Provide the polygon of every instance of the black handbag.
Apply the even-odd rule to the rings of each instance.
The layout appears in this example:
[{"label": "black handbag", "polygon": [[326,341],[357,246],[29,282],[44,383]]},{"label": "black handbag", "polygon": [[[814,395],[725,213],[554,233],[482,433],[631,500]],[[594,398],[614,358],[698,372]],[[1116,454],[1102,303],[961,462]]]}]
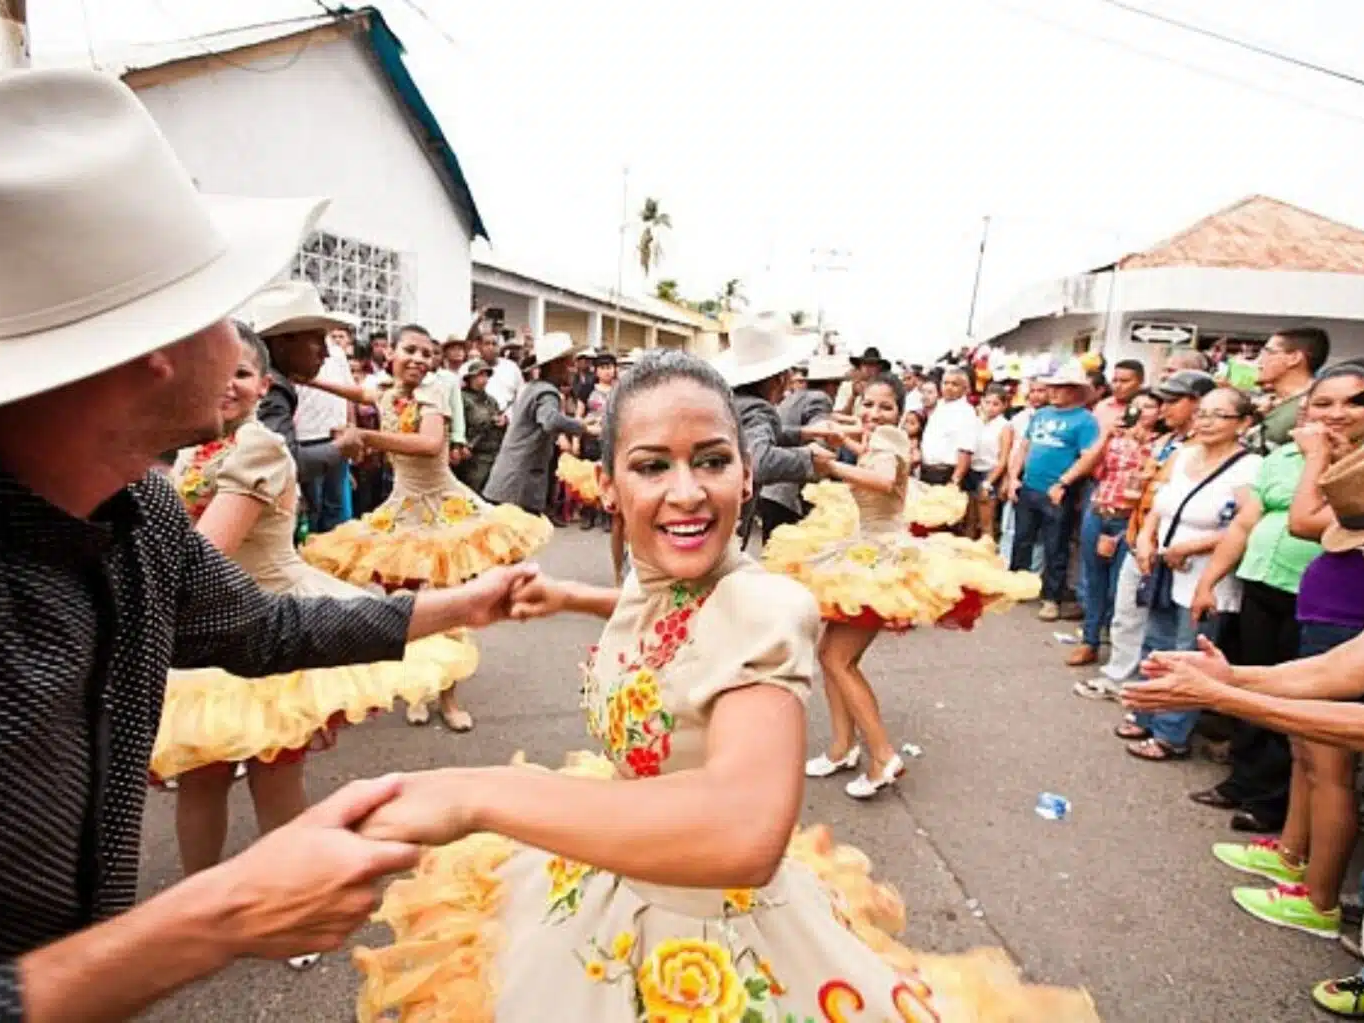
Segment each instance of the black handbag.
[{"label": "black handbag", "polygon": [[[1136,606],[1165,612],[1175,606],[1172,593],[1173,581],[1173,570],[1158,556],[1152,571],[1142,576],[1138,584],[1135,596]],[[1165,535],[1162,549],[1168,548],[1180,521],[1183,511],[1193,497],[1247,454],[1246,450],[1240,450],[1225,460],[1221,465],[1192,488],[1175,511]]]}]

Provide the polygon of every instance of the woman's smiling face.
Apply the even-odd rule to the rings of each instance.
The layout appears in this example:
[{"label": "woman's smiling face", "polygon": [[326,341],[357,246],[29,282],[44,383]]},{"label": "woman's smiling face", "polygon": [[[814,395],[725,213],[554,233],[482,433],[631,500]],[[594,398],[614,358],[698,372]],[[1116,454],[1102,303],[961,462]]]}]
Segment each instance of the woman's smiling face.
[{"label": "woman's smiling face", "polygon": [[420,384],[435,363],[437,349],[433,339],[412,331],[404,331],[398,340],[391,357],[391,369],[395,380],[409,387],[414,387]]},{"label": "woman's smiling face", "polygon": [[704,577],[719,563],[735,534],[741,508],[752,492],[752,472],[741,456],[738,427],[726,398],[692,380],[680,376],[633,395],[618,409],[617,442],[609,477],[603,477],[604,498],[620,513],[633,557],[672,578],[687,581]]},{"label": "woman's smiling face", "polygon": [[225,393],[220,403],[219,410],[225,426],[235,426],[251,414],[269,386],[269,379],[258,364],[256,353],[249,345],[241,342],[237,365],[229,382]]},{"label": "woman's smiling face", "polygon": [[1353,443],[1358,443],[1364,439],[1364,406],[1358,405],[1352,400],[1364,392],[1364,375],[1345,374],[1338,376],[1332,376],[1318,382],[1312,390],[1304,417],[1306,421],[1318,423]]},{"label": "woman's smiling face", "polygon": [[863,427],[868,431],[884,425],[896,425],[901,417],[896,395],[891,386],[883,382],[873,381],[865,388],[861,403],[860,416]]}]

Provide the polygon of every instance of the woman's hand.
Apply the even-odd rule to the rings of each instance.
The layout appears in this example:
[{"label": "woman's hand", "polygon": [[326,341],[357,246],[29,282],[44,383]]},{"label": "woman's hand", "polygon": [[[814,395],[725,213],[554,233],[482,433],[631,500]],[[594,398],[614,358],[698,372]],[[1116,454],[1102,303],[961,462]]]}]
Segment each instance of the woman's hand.
[{"label": "woman's hand", "polygon": [[1065,499],[1066,493],[1066,487],[1062,484],[1058,482],[1047,489],[1047,497],[1053,506],[1060,506]]},{"label": "woman's hand", "polygon": [[1190,555],[1181,544],[1175,544],[1165,550],[1161,556],[1163,561],[1171,570],[1176,572],[1184,570],[1187,566]]},{"label": "woman's hand", "polygon": [[1099,558],[1105,560],[1111,560],[1117,552],[1120,540],[1119,536],[1105,534],[1098,537],[1096,543],[1096,553]]},{"label": "woman's hand", "polygon": [[1308,423],[1297,427],[1290,431],[1290,436],[1305,458],[1312,459],[1329,460],[1332,452],[1332,446],[1330,434],[1326,427],[1319,423]]},{"label": "woman's hand", "polygon": [[1151,541],[1144,533],[1138,537],[1135,555],[1140,572],[1144,575],[1149,575],[1154,566],[1155,551]]},{"label": "woman's hand", "polygon": [[1199,635],[1196,640],[1197,649],[1193,651],[1162,651],[1152,653],[1140,666],[1141,673],[1148,679],[1162,678],[1181,665],[1187,665],[1215,681],[1230,685],[1235,684],[1234,669],[1220,649],[1205,636]]},{"label": "woman's hand", "polygon": [[478,769],[441,769],[400,775],[398,794],[365,817],[354,829],[366,839],[430,846],[442,845],[461,839],[476,830],[473,794],[477,787]]},{"label": "woman's hand", "polygon": [[482,628],[514,617],[516,594],[539,577],[539,567],[533,563],[522,563],[517,565],[494,568],[465,583],[456,591],[460,599],[462,625],[472,628]]},{"label": "woman's hand", "polygon": [[1207,585],[1200,579],[1190,604],[1189,610],[1191,619],[1196,627],[1207,614],[1213,613],[1217,610],[1216,603],[1215,590],[1213,586]]},{"label": "woman's hand", "polygon": [[551,616],[567,609],[568,593],[566,584],[541,573],[515,587],[511,595],[510,617],[514,620],[522,621]]},{"label": "woman's hand", "polygon": [[1156,712],[1201,709],[1211,706],[1215,701],[1221,684],[1188,661],[1178,663],[1163,676],[1143,683],[1125,685],[1122,689],[1122,703],[1129,709],[1140,712]]}]

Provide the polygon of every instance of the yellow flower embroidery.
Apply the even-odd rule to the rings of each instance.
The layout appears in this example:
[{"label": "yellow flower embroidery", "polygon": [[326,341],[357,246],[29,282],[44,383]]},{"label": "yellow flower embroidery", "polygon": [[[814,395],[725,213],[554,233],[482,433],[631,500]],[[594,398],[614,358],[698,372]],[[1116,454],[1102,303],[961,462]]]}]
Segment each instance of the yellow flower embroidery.
[{"label": "yellow flower embroidery", "polygon": [[593,959],[586,963],[584,969],[589,980],[595,983],[599,983],[606,979],[606,968],[604,963],[599,960]]},{"label": "yellow flower embroidery", "polygon": [[652,672],[641,670],[634,679],[623,687],[620,694],[631,719],[636,722],[645,722],[662,707],[661,700],[656,680]]},{"label": "yellow flower embroidery", "polygon": [[611,697],[608,706],[608,716],[606,744],[610,753],[617,754],[626,747],[628,739],[625,704],[622,698],[622,694],[618,692]]},{"label": "yellow flower embroidery", "polygon": [[758,968],[768,983],[770,992],[774,996],[779,997],[785,994],[787,991],[786,987],[779,982],[775,976],[769,961],[760,957],[758,960]]},{"label": "yellow flower embroidery", "polygon": [[635,937],[631,932],[623,931],[616,935],[612,943],[610,951],[612,959],[618,962],[627,959],[633,950],[635,943]]},{"label": "yellow flower embroidery", "polygon": [[395,526],[395,515],[392,509],[387,507],[383,507],[365,516],[365,522],[373,529],[383,532],[392,532]]},{"label": "yellow flower embroidery", "polygon": [[847,553],[848,558],[858,564],[866,566],[873,566],[877,559],[877,552],[874,546],[867,544],[859,544],[849,549]]},{"label": "yellow flower embroidery", "polygon": [[551,880],[550,897],[551,903],[555,903],[571,895],[581,884],[590,869],[584,864],[555,856],[546,863],[546,870]]},{"label": "yellow flower embroidery", "polygon": [[441,516],[444,521],[451,522],[459,521],[475,513],[474,503],[463,497],[447,497],[441,504]]},{"label": "yellow flower embroidery", "polygon": [[696,939],[674,938],[660,942],[637,971],[638,995],[644,1010],[643,1017],[653,1023],[740,1023],[748,1004],[748,994],[735,969],[729,952],[718,944]]},{"label": "yellow flower embroidery", "polygon": [[741,914],[751,912],[755,901],[755,894],[753,889],[727,889],[724,893],[725,910]]}]

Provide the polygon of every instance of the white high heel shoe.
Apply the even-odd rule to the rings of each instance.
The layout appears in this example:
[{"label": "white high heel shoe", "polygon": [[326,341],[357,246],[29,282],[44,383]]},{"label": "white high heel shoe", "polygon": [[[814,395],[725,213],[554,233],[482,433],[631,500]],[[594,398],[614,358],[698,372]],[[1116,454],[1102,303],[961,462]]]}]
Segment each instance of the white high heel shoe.
[{"label": "white high heel shoe", "polygon": [[864,773],[845,787],[846,794],[856,799],[869,799],[883,788],[895,783],[905,771],[905,764],[898,754],[892,757],[874,780]]},{"label": "white high heel shoe", "polygon": [[292,969],[299,972],[309,969],[320,960],[322,954],[316,953],[290,957],[287,961],[287,965]]},{"label": "white high heel shoe", "polygon": [[860,746],[853,745],[843,758],[836,761],[830,759],[826,753],[822,753],[817,757],[807,760],[804,770],[806,777],[815,778],[828,777],[841,771],[855,769],[860,759]]}]

